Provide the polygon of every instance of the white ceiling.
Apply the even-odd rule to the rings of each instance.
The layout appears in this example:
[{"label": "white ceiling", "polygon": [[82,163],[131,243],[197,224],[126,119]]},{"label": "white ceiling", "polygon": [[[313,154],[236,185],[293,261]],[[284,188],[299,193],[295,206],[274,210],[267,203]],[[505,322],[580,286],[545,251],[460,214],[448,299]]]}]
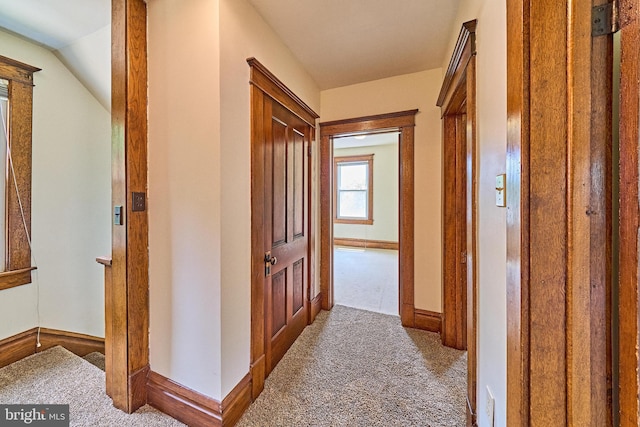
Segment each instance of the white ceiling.
[{"label": "white ceiling", "polygon": [[[307,70],[322,90],[439,67],[443,64],[459,0],[248,0],[275,31]],[[110,110],[110,0],[0,0],[0,27],[43,45],[51,50],[108,110]]]},{"label": "white ceiling", "polygon": [[63,48],[84,37],[97,31],[110,24],[111,16],[111,0],[0,0],[0,27],[4,28],[37,42],[53,50]]},{"label": "white ceiling", "polygon": [[378,133],[367,134],[362,138],[352,136],[340,137],[334,138],[334,149],[350,148],[371,146],[384,145],[398,143],[399,139],[397,130],[396,132]]},{"label": "white ceiling", "polygon": [[47,48],[51,50],[61,61],[103,106],[106,110],[110,112],[111,72],[111,42],[110,38],[111,0],[0,0],[0,27]]},{"label": "white ceiling", "polygon": [[304,66],[322,90],[440,67],[444,61],[458,6],[460,0],[249,0]]}]

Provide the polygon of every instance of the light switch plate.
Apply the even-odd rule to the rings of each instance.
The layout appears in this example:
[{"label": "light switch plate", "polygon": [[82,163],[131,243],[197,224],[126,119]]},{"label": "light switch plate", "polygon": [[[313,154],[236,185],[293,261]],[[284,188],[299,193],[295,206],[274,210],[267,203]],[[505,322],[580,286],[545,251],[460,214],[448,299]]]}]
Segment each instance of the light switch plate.
[{"label": "light switch plate", "polygon": [[501,207],[506,207],[506,174],[501,174],[496,176],[495,191],[496,189],[496,206]]}]

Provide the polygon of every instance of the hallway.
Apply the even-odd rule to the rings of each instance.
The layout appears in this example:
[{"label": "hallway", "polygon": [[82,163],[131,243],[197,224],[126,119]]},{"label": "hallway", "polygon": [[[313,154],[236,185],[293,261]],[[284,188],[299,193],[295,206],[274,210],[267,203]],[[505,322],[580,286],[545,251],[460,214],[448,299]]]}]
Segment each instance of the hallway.
[{"label": "hallway", "polygon": [[243,427],[290,426],[461,426],[465,425],[466,353],[441,346],[439,335],[401,327],[398,317],[363,311],[338,305],[330,312],[322,311],[314,323],[307,328],[267,379],[263,393],[250,407],[237,425]]}]

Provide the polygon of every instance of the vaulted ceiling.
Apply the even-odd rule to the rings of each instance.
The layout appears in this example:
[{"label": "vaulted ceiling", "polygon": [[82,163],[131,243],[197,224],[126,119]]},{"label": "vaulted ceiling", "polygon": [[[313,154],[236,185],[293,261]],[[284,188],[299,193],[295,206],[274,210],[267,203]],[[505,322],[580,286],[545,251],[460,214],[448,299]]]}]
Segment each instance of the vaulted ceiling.
[{"label": "vaulted ceiling", "polygon": [[[459,0],[330,0],[312,1],[290,0],[248,0],[306,68],[321,90],[440,67],[443,63]],[[110,110],[110,0],[0,0],[0,27],[47,47],[63,62],[106,108]]]},{"label": "vaulted ceiling", "polygon": [[312,1],[290,0],[249,0],[304,66],[322,90],[440,67],[445,59],[459,0],[332,0]]}]

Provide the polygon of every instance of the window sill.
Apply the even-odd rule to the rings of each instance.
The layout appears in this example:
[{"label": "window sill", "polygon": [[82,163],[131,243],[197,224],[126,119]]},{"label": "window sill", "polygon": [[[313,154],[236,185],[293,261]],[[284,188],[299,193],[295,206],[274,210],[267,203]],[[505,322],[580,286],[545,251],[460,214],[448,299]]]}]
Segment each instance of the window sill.
[{"label": "window sill", "polygon": [[373,225],[373,219],[351,219],[339,218],[335,218],[333,223],[342,224],[356,224]]},{"label": "window sill", "polygon": [[0,290],[3,290],[23,285],[28,284],[32,282],[31,275],[31,271],[36,269],[36,267],[31,267],[23,269],[10,271],[0,273]]}]

